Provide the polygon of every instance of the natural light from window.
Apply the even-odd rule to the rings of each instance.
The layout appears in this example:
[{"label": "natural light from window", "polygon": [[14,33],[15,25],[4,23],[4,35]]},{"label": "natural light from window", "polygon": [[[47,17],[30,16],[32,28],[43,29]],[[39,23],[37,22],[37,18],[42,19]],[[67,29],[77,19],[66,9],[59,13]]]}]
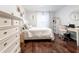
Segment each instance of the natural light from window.
[{"label": "natural light from window", "polygon": [[37,27],[49,27],[49,13],[37,13]]}]

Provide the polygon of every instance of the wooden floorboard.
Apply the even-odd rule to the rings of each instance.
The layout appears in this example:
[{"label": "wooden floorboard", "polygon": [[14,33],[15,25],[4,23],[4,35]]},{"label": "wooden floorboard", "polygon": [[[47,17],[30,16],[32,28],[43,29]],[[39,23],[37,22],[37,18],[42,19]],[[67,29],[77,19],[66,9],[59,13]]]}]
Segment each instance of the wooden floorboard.
[{"label": "wooden floorboard", "polygon": [[62,37],[60,40],[59,36],[55,35],[55,40],[53,41],[45,39],[47,40],[35,40],[25,41],[25,43],[21,43],[21,52],[24,53],[78,53],[79,51],[79,47],[76,46],[76,41],[71,40],[73,41],[64,41]]}]

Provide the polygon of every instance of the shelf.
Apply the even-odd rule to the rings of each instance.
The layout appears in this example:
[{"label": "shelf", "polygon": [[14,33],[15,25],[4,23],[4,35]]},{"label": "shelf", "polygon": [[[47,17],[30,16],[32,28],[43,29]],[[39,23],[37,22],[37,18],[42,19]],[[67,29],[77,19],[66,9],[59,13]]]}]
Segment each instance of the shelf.
[{"label": "shelf", "polygon": [[3,11],[0,11],[0,17],[10,18],[20,20],[22,20],[22,17],[15,16]]}]

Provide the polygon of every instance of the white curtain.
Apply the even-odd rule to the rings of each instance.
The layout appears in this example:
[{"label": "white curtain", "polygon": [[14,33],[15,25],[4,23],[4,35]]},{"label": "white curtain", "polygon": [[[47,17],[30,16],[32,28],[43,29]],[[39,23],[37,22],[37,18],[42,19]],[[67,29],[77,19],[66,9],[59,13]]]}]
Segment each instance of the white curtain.
[{"label": "white curtain", "polygon": [[37,27],[49,27],[49,13],[37,13]]}]

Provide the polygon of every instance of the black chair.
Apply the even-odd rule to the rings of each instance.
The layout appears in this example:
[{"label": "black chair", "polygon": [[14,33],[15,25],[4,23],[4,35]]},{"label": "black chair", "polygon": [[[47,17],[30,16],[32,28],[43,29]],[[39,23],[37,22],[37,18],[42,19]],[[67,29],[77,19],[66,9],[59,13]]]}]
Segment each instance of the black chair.
[{"label": "black chair", "polygon": [[68,32],[64,34],[64,41],[70,41],[71,40],[70,35],[70,33]]}]

